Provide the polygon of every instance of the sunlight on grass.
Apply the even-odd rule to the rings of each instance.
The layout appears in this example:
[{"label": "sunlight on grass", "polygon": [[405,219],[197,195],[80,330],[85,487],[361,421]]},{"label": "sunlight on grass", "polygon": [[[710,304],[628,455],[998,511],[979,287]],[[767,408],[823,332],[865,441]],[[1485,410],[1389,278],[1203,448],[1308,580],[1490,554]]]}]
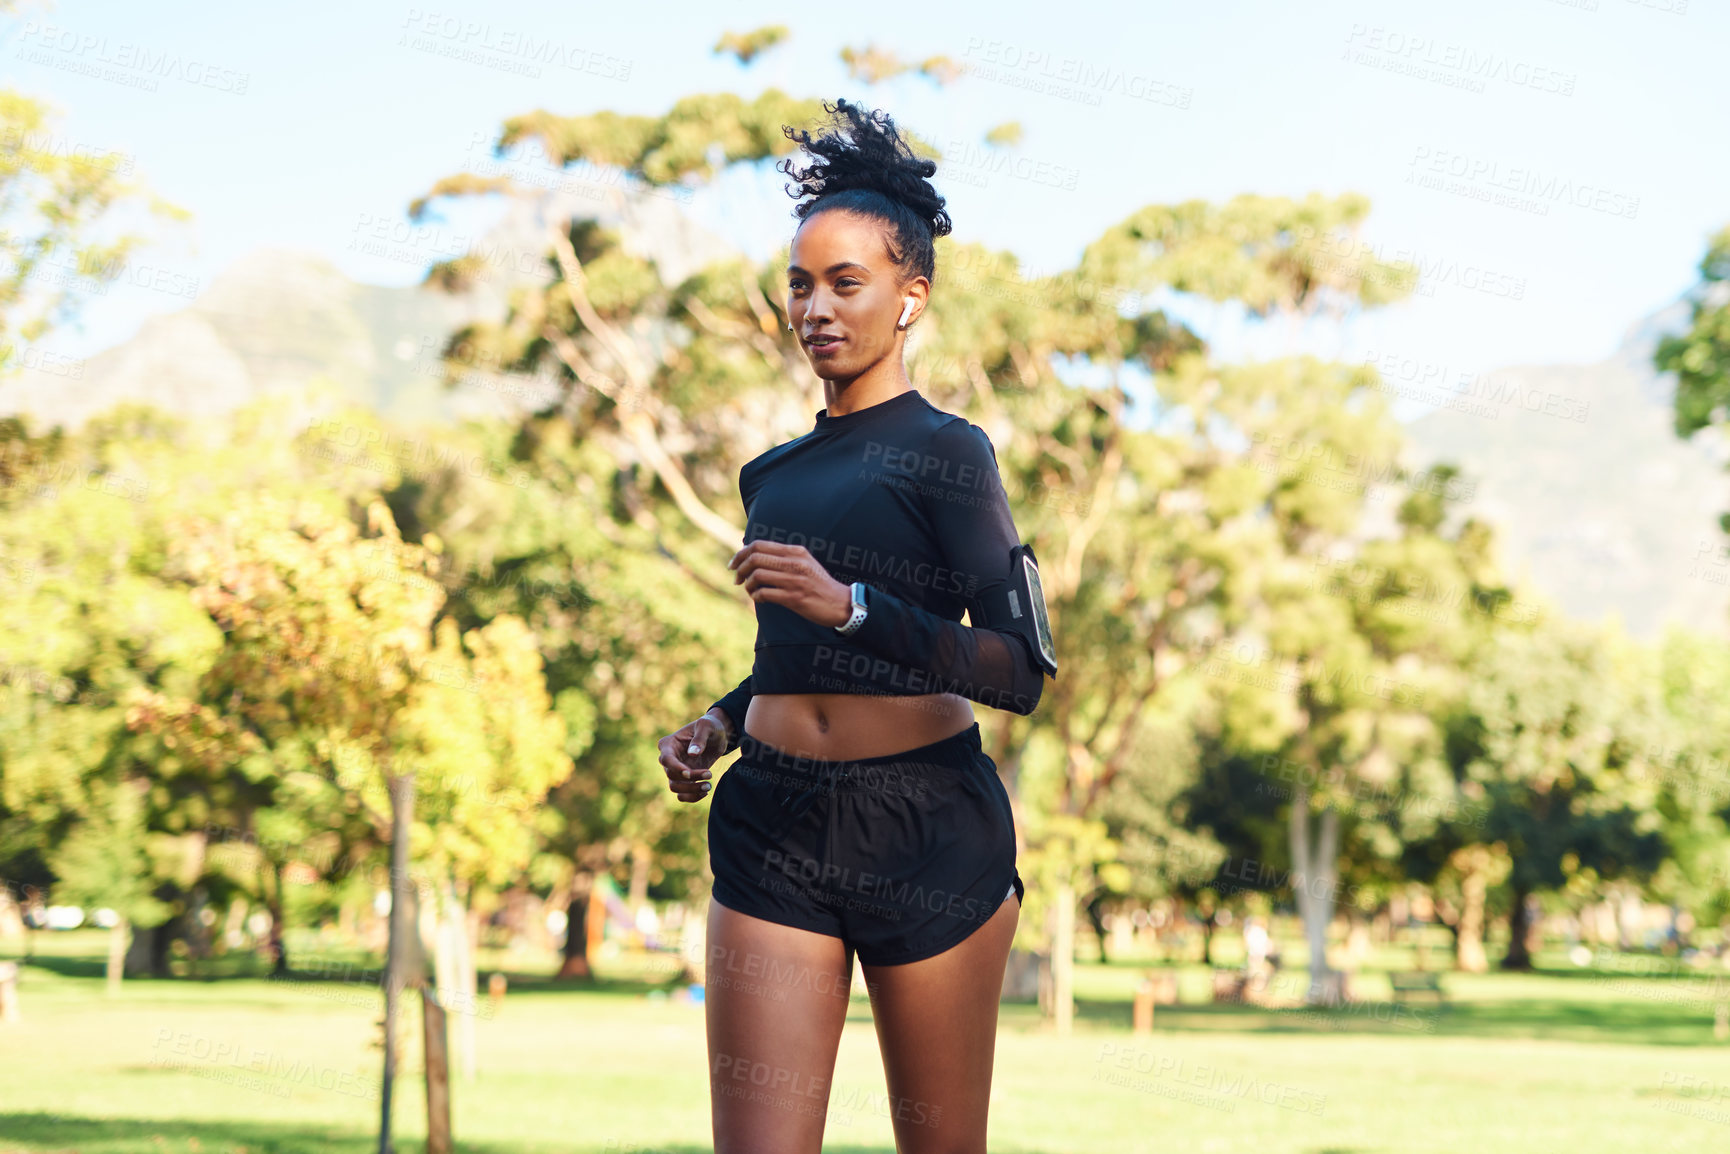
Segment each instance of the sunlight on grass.
[{"label": "sunlight on grass", "polygon": [[[1721,1148],[1730,1138],[1730,1045],[1713,1041],[1710,1017],[1665,996],[1665,982],[1631,983],[1588,972],[1446,974],[1447,1005],[1370,1003],[1334,1012],[1205,1003],[1207,968],[1180,966],[1183,1003],[1157,1008],[1153,1035],[1131,1034],[1129,997],[1149,961],[1078,965],[1076,1032],[1059,1039],[1033,1005],[1005,1005],[995,1067],[992,1150],[1032,1152],[1170,1149],[1234,1152],[1564,1150],[1573,1152]],[[108,1154],[356,1154],[376,1148],[379,994],[371,986],[299,979],[129,980],[117,998],[104,997],[92,937],[45,936],[22,982],[23,1020],[0,1030],[0,1152]],[[453,1121],[460,1148],[481,1154],[710,1150],[703,1007],[638,978],[670,973],[659,958],[611,958],[597,990],[517,974],[495,1017],[484,1000],[474,1022],[478,1075],[471,1083],[453,1071]],[[894,1151],[885,1088],[868,1003],[856,998],[843,1037],[832,1086],[825,1150]],[[408,1067],[398,1084],[396,1123],[402,1151],[419,1150],[425,1122],[418,1067],[418,1015],[412,1014]]]}]

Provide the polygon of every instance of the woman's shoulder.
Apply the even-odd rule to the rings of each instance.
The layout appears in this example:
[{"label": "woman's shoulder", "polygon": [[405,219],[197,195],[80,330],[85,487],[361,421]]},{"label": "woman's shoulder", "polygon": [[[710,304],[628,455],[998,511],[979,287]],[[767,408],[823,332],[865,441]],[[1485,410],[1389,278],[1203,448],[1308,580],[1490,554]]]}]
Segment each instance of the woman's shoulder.
[{"label": "woman's shoulder", "polygon": [[796,458],[801,447],[811,441],[813,434],[807,433],[776,445],[764,451],[741,466],[738,477],[740,492],[745,504],[749,505],[753,491],[777,464],[791,457]]},{"label": "woman's shoulder", "polygon": [[939,412],[942,419],[930,432],[931,444],[934,450],[955,457],[960,461],[982,467],[988,464],[994,468],[997,464],[995,446],[983,428],[958,414]]},{"label": "woman's shoulder", "polygon": [[907,439],[921,438],[936,451],[954,453],[972,457],[984,453],[995,462],[995,447],[983,429],[962,415],[938,408],[919,392],[919,404],[913,407],[896,429],[897,434],[905,433]]}]

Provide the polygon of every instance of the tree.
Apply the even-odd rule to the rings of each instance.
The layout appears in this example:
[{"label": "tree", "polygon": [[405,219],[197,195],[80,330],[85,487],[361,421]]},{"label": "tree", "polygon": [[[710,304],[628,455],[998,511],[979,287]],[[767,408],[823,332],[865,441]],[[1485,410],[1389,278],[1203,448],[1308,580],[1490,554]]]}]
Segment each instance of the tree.
[{"label": "tree", "polygon": [[1509,948],[1501,967],[1512,970],[1532,969],[1534,895],[1561,886],[1585,870],[1596,880],[1647,880],[1666,854],[1658,816],[1646,803],[1650,742],[1635,698],[1648,675],[1636,650],[1614,633],[1545,616],[1531,630],[1504,630],[1493,637],[1471,667],[1463,714],[1450,743],[1465,778],[1481,787],[1487,808],[1481,842],[1504,847],[1509,860]]},{"label": "tree", "polygon": [[1709,426],[1722,426],[1730,421],[1730,224],[1711,237],[1698,266],[1700,280],[1691,294],[1689,331],[1660,338],[1654,349],[1654,365],[1662,372],[1676,374],[1677,384],[1674,400],[1675,428],[1677,435],[1685,438]]},{"label": "tree", "polygon": [[[176,422],[129,407],[92,422],[76,437],[55,429],[38,435],[17,418],[0,425],[0,547],[13,567],[7,596],[0,598],[0,664],[7,673],[0,694],[0,866],[38,862],[82,820],[106,820],[90,809],[93,797],[131,782],[147,783],[140,820],[152,836],[201,829],[204,818],[187,813],[175,779],[178,754],[142,748],[126,728],[127,700],[135,690],[176,690],[204,672],[220,637],[188,599],[155,571],[168,537],[161,514],[170,474],[190,458],[176,455],[184,429]],[[151,893],[167,905],[144,907],[165,917],[183,912],[182,871],[166,867],[149,858]],[[166,942],[156,942],[155,922],[133,918],[131,927],[157,972],[166,961]],[[162,814],[179,807],[185,823],[178,831]]]},{"label": "tree", "polygon": [[[154,221],[189,219],[187,211],[153,194],[131,175],[134,159],[122,153],[67,146],[51,106],[12,89],[0,87],[0,381],[29,364],[52,371],[62,362],[31,347],[77,316],[85,297],[122,273],[129,255],[149,238],[141,232],[113,227],[120,217],[136,209]],[[78,677],[93,670],[53,668],[63,657],[76,661],[68,645],[48,660],[22,656],[0,624],[0,645],[8,649],[6,686],[0,693],[0,864],[19,862],[32,874],[45,869],[41,854],[84,810],[85,791],[74,783],[91,769],[119,724],[116,702]],[[0,516],[31,505],[39,509],[92,464],[55,432],[33,437],[26,423],[10,417],[0,424]],[[30,620],[21,603],[41,604],[41,586],[26,580],[26,596],[7,599],[21,610],[7,625]],[[23,573],[44,573],[30,564],[43,553],[34,543],[7,555]],[[14,11],[17,4],[6,2],[0,11]]]},{"label": "tree", "polygon": [[[719,577],[743,534],[735,518],[715,511],[737,500],[731,485],[739,464],[769,446],[773,422],[730,417],[746,393],[764,394],[795,373],[815,383],[775,316],[770,274],[739,261],[713,265],[672,286],[664,283],[655,264],[625,251],[617,236],[587,220],[560,220],[545,232],[547,282],[518,288],[502,321],[473,324],[453,334],[444,353],[453,383],[479,365],[499,374],[557,378],[564,388],[556,404],[523,420],[507,450],[528,467],[533,484],[517,495],[449,478],[401,495],[406,528],[441,533],[464,579],[453,588],[453,610],[465,623],[509,607],[530,622],[541,645],[556,706],[593,736],[567,750],[579,763],[542,816],[548,852],[569,863],[560,886],[569,904],[563,977],[589,976],[583,933],[594,876],[650,846],[683,862],[678,871],[696,882],[702,867],[701,814],[670,805],[653,748],[673,709],[695,714],[738,678],[716,678],[715,652],[749,652],[749,600]],[[809,119],[820,107],[770,91],[753,102],[730,96],[686,98],[662,117],[557,117],[540,112],[506,122],[495,151],[533,140],[558,164],[609,164],[653,185],[712,176],[715,143],[728,163],[792,152],[779,126]],[[417,219],[438,197],[522,193],[507,177],[483,180],[461,174],[441,181],[409,208]],[[430,270],[428,283],[455,291],[490,273],[488,254],[473,253]],[[783,420],[802,406],[781,403]]]},{"label": "tree", "polygon": [[1653,665],[1637,687],[1644,728],[1631,734],[1641,756],[1629,767],[1637,782],[1631,805],[1653,812],[1661,824],[1667,858],[1647,886],[1654,898],[1691,913],[1702,926],[1717,926],[1730,917],[1730,722],[1722,705],[1730,691],[1730,649],[1718,638],[1673,628],[1654,646]]},{"label": "tree", "polygon": [[[1288,799],[1286,851],[1290,882],[1310,948],[1310,1001],[1333,1002],[1342,996],[1341,980],[1326,958],[1327,933],[1345,885],[1341,865],[1347,837],[1354,840],[1357,893],[1366,894],[1391,880],[1397,849],[1394,824],[1409,802],[1452,796],[1432,715],[1436,699],[1450,692],[1473,587],[1465,559],[1480,541],[1482,528],[1468,522],[1451,537],[1443,534],[1449,473],[1416,478],[1397,465],[1401,440],[1375,388],[1374,374],[1301,361],[1235,370],[1248,379],[1280,368],[1303,383],[1267,407],[1293,423],[1249,434],[1261,464],[1275,475],[1264,506],[1279,547],[1255,569],[1254,610],[1213,671],[1224,700],[1222,722],[1232,748],[1259,753],[1264,789]],[[1383,483],[1410,488],[1391,526],[1369,530],[1370,500]]]},{"label": "tree", "polygon": [[[1205,420],[1212,408],[1206,395],[1172,401],[1163,381],[1200,342],[1146,300],[1158,290],[1242,303],[1257,315],[1310,316],[1381,303],[1409,291],[1416,269],[1378,261],[1354,243],[1368,201],[1313,195],[1300,201],[1248,196],[1218,207],[1198,201],[1142,209],[1091,245],[1074,273],[1023,282],[1011,257],[941,241],[940,276],[950,288],[934,297],[909,367],[915,384],[937,403],[977,418],[992,436],[1025,536],[1039,540],[1054,625],[1069,652],[1093,654],[1133,637],[1098,677],[1054,686],[1052,707],[1035,719],[990,719],[991,751],[1013,788],[1025,748],[1060,750],[1062,812],[1089,819],[1131,754],[1135,734],[1171,677],[1218,637],[1231,616],[1233,541],[1255,534],[1255,501],[1240,499],[1255,470],[1234,468],[1204,422],[1156,436],[1129,433],[1125,372],[1159,374],[1171,410]],[[775,278],[736,260],[712,266],[671,287],[591,223],[561,221],[547,232],[549,280],[515,292],[506,318],[455,334],[449,348],[507,372],[530,374],[550,363],[568,386],[556,415],[539,414],[524,430],[607,448],[631,467],[620,472],[625,517],[656,532],[655,545],[705,583],[718,554],[690,547],[691,534],[659,531],[670,515],[731,552],[741,532],[716,506],[729,499],[737,465],[774,443],[764,434],[803,423],[810,408],[786,404],[776,381],[792,377],[814,394],[815,385],[777,319]],[[820,108],[772,89],[751,101],[727,94],[680,99],[664,116],[555,116],[543,111],[506,121],[495,150],[533,139],[554,162],[606,164],[653,185],[707,180],[719,163],[759,163],[793,150],[779,126],[812,120]],[[438,197],[515,192],[509,178],[461,175],[440,182],[409,208],[416,218]],[[435,269],[429,280],[456,289],[487,270],[484,254],[474,254]],[[1094,364],[1112,384],[1103,388],[1069,386],[1056,370],[1059,359]],[[1221,497],[1233,506],[1221,517],[1162,495],[1177,486],[1187,498]],[[724,417],[753,394],[778,394],[758,405],[756,421]],[[1196,367],[1179,383],[1206,388],[1208,370]],[[644,751],[665,722],[629,741]],[[713,699],[725,683],[688,699]],[[1030,740],[1046,728],[1050,744]]]},{"label": "tree", "polygon": [[84,296],[122,274],[129,255],[148,239],[144,234],[130,231],[99,239],[97,235],[125,209],[138,208],[159,219],[187,220],[189,212],[149,192],[141,182],[129,178],[134,158],[119,152],[67,147],[49,106],[12,89],[0,88],[0,275],[0,379],[26,363],[21,346],[36,342],[77,315]]},{"label": "tree", "polygon": [[[1052,373],[1050,355],[1059,352],[1096,361],[1117,387],[1088,397],[1095,411],[1028,423],[1051,432],[1035,441],[1038,474],[1045,487],[1089,491],[1094,499],[1045,519],[1053,536],[1053,628],[1077,653],[1112,654],[1082,681],[1056,686],[1048,725],[1064,757],[1062,812],[1088,817],[1127,765],[1144,722],[1194,703],[1210,651],[1248,628],[1259,597],[1258,578],[1279,555],[1302,545],[1303,510],[1341,508],[1336,486],[1263,471],[1232,446],[1279,436],[1334,451],[1333,429],[1375,426],[1375,405],[1365,417],[1344,405],[1363,377],[1304,360],[1228,368],[1211,365],[1188,332],[1142,302],[1161,290],[1241,305],[1255,316],[1308,317],[1381,303],[1409,291],[1416,270],[1362,256],[1340,262],[1332,250],[1349,247],[1369,207],[1365,198],[1312,195],[1301,201],[1245,195],[1218,206],[1199,201],[1140,209],[1088,247],[1075,273],[1060,279],[1047,297],[1047,335],[1026,357],[1009,341],[1009,361],[1024,374]],[[1126,431],[1120,381],[1131,367],[1152,374],[1155,434],[1138,436]],[[1068,957],[1073,943],[1058,941],[1052,950]]]},{"label": "tree", "polygon": [[[222,710],[149,699],[147,724],[199,723],[189,731],[236,755],[311,745],[310,772],[287,784],[324,811],[333,791],[393,843],[393,909],[400,910],[408,885],[401,868],[413,856],[400,839],[432,835],[445,873],[492,881],[528,855],[521,819],[565,773],[563,719],[549,712],[538,657],[521,622],[505,616],[465,638],[449,618],[431,627],[445,596],[435,580],[440,542],[405,543],[384,501],[374,499],[365,510],[367,539],[355,522],[311,501],[289,502],[265,494],[237,502],[221,520],[187,519],[179,535],[178,562],[192,584],[192,597],[221,625],[226,645],[211,670],[229,696]],[[394,1014],[406,923],[393,915],[392,965],[386,980],[386,1085],[393,1072]],[[413,801],[416,773],[430,770],[425,799],[435,821],[407,830],[400,816]],[[448,988],[474,983],[467,949],[461,949],[456,974],[441,974]],[[381,1124],[388,1135],[391,1116],[387,1091]],[[452,774],[452,757],[460,760],[465,777]]]},{"label": "tree", "polygon": [[123,963],[134,923],[152,924],[166,915],[167,908],[152,895],[139,788],[147,783],[130,781],[94,790],[88,813],[49,854],[49,863],[57,878],[55,900],[71,904],[110,909],[117,918],[110,931],[110,945],[106,970],[107,989],[111,996],[120,990]]},{"label": "tree", "polygon": [[568,777],[574,765],[566,752],[566,719],[551,707],[533,634],[518,617],[503,615],[462,635],[452,616],[439,620],[431,661],[456,675],[427,681],[407,710],[402,754],[412,759],[426,788],[418,790],[416,838],[430,843],[416,856],[434,883],[442,923],[437,977],[441,1003],[459,1009],[458,1046],[464,1073],[474,1076],[475,950],[482,901],[517,878],[540,846],[534,820],[550,790]]}]

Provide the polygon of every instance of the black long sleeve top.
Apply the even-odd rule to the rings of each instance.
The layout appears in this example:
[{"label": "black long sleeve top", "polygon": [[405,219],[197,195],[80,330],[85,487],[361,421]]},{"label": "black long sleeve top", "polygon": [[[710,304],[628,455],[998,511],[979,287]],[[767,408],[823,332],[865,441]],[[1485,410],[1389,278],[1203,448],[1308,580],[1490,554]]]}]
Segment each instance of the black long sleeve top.
[{"label": "black long sleeve top", "polygon": [[762,453],[741,468],[740,489],[748,523],[743,543],[764,539],[804,545],[836,580],[869,585],[867,618],[850,637],[775,603],[754,603],[758,624],[752,673],[716,703],[733,723],[735,748],[750,698],[756,694],[845,693],[907,695],[953,692],[977,702],[1026,716],[1042,696],[1043,671],[1026,636],[1009,627],[959,624],[963,608],[972,622],[984,622],[986,598],[996,605],[1014,576],[1012,553],[1019,541],[990,440],[976,424],[933,407],[917,390],[909,390],[877,404],[838,417],[819,411],[813,431]]}]

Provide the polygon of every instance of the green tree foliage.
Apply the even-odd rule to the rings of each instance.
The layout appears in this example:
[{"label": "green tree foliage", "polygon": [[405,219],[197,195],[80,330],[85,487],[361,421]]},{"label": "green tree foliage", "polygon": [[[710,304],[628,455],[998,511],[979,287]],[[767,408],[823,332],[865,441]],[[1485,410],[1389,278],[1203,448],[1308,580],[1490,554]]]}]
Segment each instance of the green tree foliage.
[{"label": "green tree foliage", "polygon": [[129,255],[148,238],[133,230],[107,236],[101,226],[112,222],[121,209],[136,207],[159,219],[186,220],[189,212],[149,192],[142,182],[132,178],[133,158],[120,152],[70,145],[49,105],[10,89],[0,87],[0,377],[20,367],[24,344],[35,341],[75,317],[85,295],[122,274]]},{"label": "green tree foliage", "polygon": [[1690,330],[1684,334],[1665,336],[1656,343],[1654,362],[1660,371],[1676,373],[1675,425],[1678,435],[1686,437],[1703,428],[1730,420],[1730,294],[1724,291],[1730,280],[1730,225],[1713,235],[1698,266],[1700,278],[1691,303]]},{"label": "green tree foliage", "polygon": [[1531,969],[1533,894],[1562,887],[1581,871],[1591,871],[1592,880],[1649,879],[1666,852],[1660,819],[1649,803],[1650,711],[1639,702],[1643,689],[1656,684],[1651,660],[1610,630],[1567,622],[1545,615],[1530,630],[1501,630],[1491,637],[1472,666],[1453,744],[1465,779],[1480,789],[1487,808],[1482,840],[1506,848],[1510,944],[1503,968]]},{"label": "green tree foliage", "polygon": [[731,54],[744,66],[750,66],[759,55],[788,39],[791,31],[784,25],[771,25],[758,28],[748,33],[725,33],[717,42],[712,50],[716,55]]},{"label": "green tree foliage", "polygon": [[1662,818],[1669,854],[1653,884],[1655,895],[1688,910],[1706,926],[1718,926],[1730,917],[1730,713],[1723,705],[1730,697],[1730,651],[1719,638],[1675,629],[1668,632],[1658,647],[1657,668],[1651,688],[1662,700],[1659,721],[1649,727],[1642,758],[1648,792],[1635,803],[1650,807]]},{"label": "green tree foliage", "polygon": [[433,626],[446,595],[436,579],[438,542],[404,543],[383,500],[366,508],[367,538],[352,518],[266,494],[236,503],[220,521],[188,521],[181,526],[174,558],[191,583],[192,597],[221,628],[225,643],[197,697],[177,702],[149,699],[137,726],[168,726],[185,744],[207,743],[212,762],[233,764],[263,758],[277,791],[272,806],[305,816],[300,847],[360,822],[357,836],[381,847],[389,838],[388,777],[408,772],[420,775],[418,808],[430,818],[417,831],[416,860],[469,886],[501,887],[534,851],[526,823],[548,790],[569,774],[563,717],[551,709],[532,635],[520,620],[505,613],[464,635],[450,617]]},{"label": "green tree foliage", "polygon": [[[1245,463],[1229,442],[1270,429],[1310,443],[1328,439],[1323,424],[1383,423],[1371,447],[1390,457],[1395,437],[1385,419],[1329,407],[1343,395],[1309,388],[1331,374],[1371,391],[1362,374],[1298,365],[1232,375],[1209,366],[1193,333],[1145,303],[1160,291],[1243,305],[1256,315],[1334,313],[1382,303],[1409,291],[1416,270],[1375,260],[1355,241],[1368,202],[1312,195],[1302,201],[1246,196],[1219,207],[1197,202],[1141,209],[1090,245],[1074,273],[1023,281],[1012,257],[940,241],[939,284],[908,367],[914,383],[937,403],[976,418],[992,434],[1024,535],[1038,542],[1060,645],[1096,658],[1093,677],[1056,683],[1038,719],[992,719],[993,753],[1014,785],[1027,749],[1050,751],[1042,803],[1077,818],[1093,817],[1149,727],[1182,708],[1183,694],[1162,696],[1169,682],[1251,613],[1258,564],[1298,547],[1313,518],[1344,534],[1355,504],[1325,483],[1291,485]],[[550,284],[518,292],[505,319],[457,334],[451,348],[469,347],[512,372],[531,373],[550,363],[570,384],[559,417],[553,440],[616,445],[634,459],[609,520],[661,526],[670,515],[730,550],[740,538],[728,508],[738,465],[774,443],[756,430],[795,429],[807,406],[781,404],[789,377],[809,391],[815,386],[777,317],[780,288],[772,272],[734,264],[712,267],[672,287],[591,223],[549,230]],[[807,123],[820,109],[772,90],[749,102],[731,96],[682,99],[664,117],[523,117],[506,123],[501,147],[533,136],[551,156],[613,165],[653,184],[709,177],[711,157],[756,164],[791,150],[779,126]],[[1169,427],[1139,433],[1129,428],[1124,373],[1153,375]],[[715,560],[671,530],[656,541],[704,585]],[[1113,382],[1105,388],[1072,387],[1057,373],[1058,360],[1097,365]],[[440,183],[410,208],[420,213],[433,197],[508,190],[458,177]],[[473,271],[457,262],[434,271],[433,282],[458,288]],[[741,408],[775,414],[768,420],[717,419]],[[1169,821],[1149,835],[1155,843],[1174,835]],[[1100,883],[1083,881],[1090,902]]]},{"label": "green tree foliage", "polygon": [[169,909],[153,896],[139,786],[145,782],[127,782],[94,788],[85,814],[49,853],[48,862],[56,877],[56,900],[66,903],[110,910],[118,919],[112,928],[107,971],[107,987],[112,994],[122,981],[122,967],[132,924],[153,924],[167,915]]},{"label": "green tree foliage", "polygon": [[[1674,425],[1677,435],[1686,438],[1706,427],[1730,427],[1730,224],[1712,236],[1698,266],[1700,280],[1691,295],[1690,326],[1686,333],[1661,336],[1654,350],[1653,364],[1662,372],[1675,373]],[[1730,532],[1730,511],[1720,517],[1726,532]]]},{"label": "green tree foliage", "polygon": [[[304,435],[289,402],[260,405],[218,429],[122,408],[76,436],[0,424],[0,551],[17,594],[0,601],[0,869],[38,871],[141,924],[232,895],[265,902],[283,920],[290,875],[334,883],[380,853],[389,829],[388,779],[415,772],[414,871],[442,914],[440,987],[471,996],[475,932],[506,886],[530,886],[569,906],[566,975],[588,974],[583,923],[596,877],[632,871],[633,896],[702,892],[704,809],[670,802],[654,741],[736,683],[748,662],[753,614],[722,566],[743,537],[736,485],[742,463],[807,429],[822,390],[785,326],[783,261],[720,260],[677,280],[593,220],[553,220],[543,234],[545,278],[512,286],[503,314],[453,333],[444,353],[453,383],[476,368],[560,385],[539,412],[432,433],[431,468],[368,452],[396,432],[365,413],[329,411]],[[1226,366],[1179,317],[1232,312],[1290,330],[1401,300],[1417,270],[1378,260],[1360,240],[1367,199],[1317,194],[1143,206],[1101,232],[1070,270],[1031,278],[1011,255],[942,238],[932,300],[907,351],[909,378],[933,403],[978,423],[992,437],[1018,527],[1037,548],[1064,673],[1031,716],[986,712],[981,729],[1017,806],[1030,897],[1017,944],[1052,952],[1059,1024],[1068,1023],[1075,913],[1176,896],[1211,911],[1242,900],[1233,866],[1270,864],[1304,915],[1318,1000],[1338,992],[1324,946],[1341,891],[1373,903],[1415,879],[1443,897],[1466,965],[1488,909],[1508,906],[1521,943],[1528,895],[1637,883],[1705,909],[1722,900],[1724,803],[1696,786],[1730,751],[1720,720],[1722,648],[1676,638],[1658,655],[1538,615],[1499,579],[1489,529],[1453,512],[1451,469],[1412,474],[1373,370],[1295,355]],[[649,185],[695,186],[733,165],[764,166],[794,151],[781,127],[815,122],[823,107],[771,89],[758,96],[692,95],[657,115],[527,113],[502,125],[498,150],[533,140],[557,163],[606,165]],[[508,179],[455,174],[409,206],[417,218],[443,197],[532,194]],[[1670,347],[1696,415],[1716,413],[1713,357]],[[480,252],[434,266],[427,282],[457,292],[488,273]],[[781,36],[765,29],[717,44],[747,64]],[[852,62],[873,79],[907,67],[867,51]]]}]

